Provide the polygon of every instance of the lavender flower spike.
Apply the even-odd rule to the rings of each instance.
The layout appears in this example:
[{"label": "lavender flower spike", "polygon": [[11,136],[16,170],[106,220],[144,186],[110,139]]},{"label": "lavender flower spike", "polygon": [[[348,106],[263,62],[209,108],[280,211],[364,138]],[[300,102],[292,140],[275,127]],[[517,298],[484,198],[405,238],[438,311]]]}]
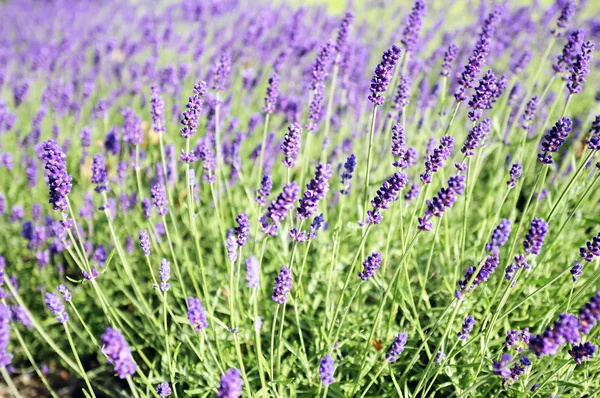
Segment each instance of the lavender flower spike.
[{"label": "lavender flower spike", "polygon": [[399,47],[394,45],[383,53],[381,62],[376,67],[373,78],[371,79],[370,88],[371,93],[368,98],[375,106],[379,106],[383,105],[385,98],[383,94],[386,92],[392,78],[394,68],[400,56],[401,51]]},{"label": "lavender flower spike", "polygon": [[278,276],[276,277],[274,286],[272,299],[280,305],[284,303],[287,299],[287,294],[291,291],[292,283],[292,276],[291,272],[288,268],[284,266],[281,270]]},{"label": "lavender flower spike", "polygon": [[383,183],[377,192],[375,197],[371,202],[373,209],[367,212],[367,223],[378,224],[381,222],[382,218],[381,212],[384,210],[389,209],[390,204],[398,199],[399,192],[405,187],[408,182],[407,175],[401,172],[397,172],[385,181]]},{"label": "lavender flower spike", "polygon": [[220,385],[218,391],[217,398],[239,398],[242,393],[243,381],[241,377],[241,373],[239,369],[230,368],[222,376],[220,380]]},{"label": "lavender flower spike", "polygon": [[386,354],[386,359],[391,363],[395,362],[400,355],[404,350],[405,346],[407,342],[407,334],[402,332],[395,337],[389,350]]},{"label": "lavender flower spike", "polygon": [[284,156],[283,163],[286,167],[291,168],[295,167],[296,159],[298,155],[299,151],[301,138],[303,130],[299,123],[293,123],[288,126],[288,132],[285,136],[283,141],[280,146]]},{"label": "lavender flower spike", "polygon": [[93,158],[92,163],[92,175],[91,179],[92,183],[96,184],[95,190],[100,193],[101,192],[108,190],[107,179],[107,172],[104,155],[100,154],[96,154]]},{"label": "lavender flower spike", "polygon": [[238,225],[235,229],[235,234],[237,239],[237,243],[240,247],[244,246],[248,238],[250,230],[250,222],[248,216],[249,215],[245,213],[241,213],[236,217],[236,221]]},{"label": "lavender flower spike", "polygon": [[161,95],[159,86],[155,85],[151,87],[151,113],[153,129],[154,133],[161,133],[166,132],[166,126],[164,112],[164,107],[165,105]]},{"label": "lavender flower spike", "polygon": [[137,370],[137,366],[133,358],[131,350],[125,339],[119,330],[107,327],[104,334],[101,337],[102,352],[107,356],[107,361],[114,366],[114,370],[121,379],[123,379],[134,374]]},{"label": "lavender flower spike", "polygon": [[472,331],[474,326],[476,322],[472,315],[468,315],[465,319],[462,325],[462,330],[458,334],[459,339],[464,340],[467,338],[468,334]]},{"label": "lavender flower spike", "polygon": [[264,216],[260,220],[262,227],[262,231],[272,236],[276,236],[280,224],[285,218],[297,199],[299,194],[299,189],[298,185],[295,181],[285,186],[282,192],[268,207]]},{"label": "lavender flower spike", "polygon": [[4,304],[5,303],[0,303],[0,366],[6,367],[12,362],[13,355],[8,352],[8,347],[10,339],[10,327],[11,315],[9,307]]},{"label": "lavender flower spike", "polygon": [[193,327],[196,332],[208,327],[208,322],[207,318],[206,313],[199,299],[192,297],[188,297],[187,301],[188,305],[187,316],[190,323]]},{"label": "lavender flower spike", "polygon": [[333,359],[328,352],[325,357],[321,359],[320,364],[319,371],[322,383],[323,386],[327,386],[335,382],[333,375],[335,371],[335,367]]},{"label": "lavender flower spike", "polygon": [[329,190],[329,186],[328,181],[331,177],[333,173],[331,165],[322,163],[316,166],[315,177],[307,184],[307,188],[303,196],[299,202],[299,206],[297,210],[297,217],[303,220],[309,218],[316,213],[318,202],[325,197]]},{"label": "lavender flower spike", "polygon": [[67,202],[66,198],[70,191],[72,186],[72,177],[67,173],[66,156],[63,150],[55,140],[48,140],[42,144],[42,151],[41,158],[45,163],[45,169],[50,196],[49,203],[53,205],[53,210],[67,211]]},{"label": "lavender flower spike", "polygon": [[510,175],[510,179],[507,183],[508,187],[512,188],[516,187],[517,181],[520,177],[521,177],[523,168],[521,164],[520,163],[516,163],[511,166]]},{"label": "lavender flower spike", "polygon": [[523,243],[524,251],[527,253],[531,253],[537,255],[540,251],[543,244],[546,236],[548,232],[548,225],[546,221],[540,218],[535,218],[531,223],[528,233]]},{"label": "lavender flower spike", "polygon": [[553,159],[551,153],[555,153],[559,151],[560,146],[565,142],[568,135],[571,130],[572,124],[571,120],[565,117],[558,120],[548,133],[544,136],[544,140],[541,145],[542,150],[543,152],[538,154],[538,159],[541,163],[548,164],[553,164]]},{"label": "lavender flower spike", "polygon": [[464,192],[466,177],[463,175],[458,175],[449,178],[447,188],[441,188],[437,195],[430,200],[426,200],[427,208],[423,217],[419,217],[418,222],[418,229],[422,231],[429,231],[432,229],[433,225],[430,220],[432,216],[441,217],[446,210],[446,209],[451,208],[457,199],[456,195],[460,195]]},{"label": "lavender flower spike", "polygon": [[269,85],[267,89],[265,100],[264,99],[265,104],[263,109],[266,114],[272,114],[275,110],[279,95],[280,76],[275,72],[270,75],[269,81]]},{"label": "lavender flower spike", "polygon": [[63,304],[59,297],[54,293],[46,293],[45,298],[45,302],[48,307],[53,314],[56,315],[56,320],[61,323],[65,323],[69,320],[68,314],[64,311],[65,309]]},{"label": "lavender flower spike", "polygon": [[594,49],[594,42],[588,41],[581,45],[581,50],[571,68],[571,73],[567,87],[571,95],[578,93],[582,90],[582,85],[585,81],[585,79],[589,74],[591,61],[593,57],[592,53]]},{"label": "lavender flower spike", "polygon": [[403,32],[403,36],[400,42],[404,45],[406,52],[410,53],[414,51],[418,41],[419,35],[421,29],[423,24],[423,20],[426,13],[426,6],[425,1],[421,0],[416,0],[411,13],[409,14],[407,24]]},{"label": "lavender flower spike", "polygon": [[344,165],[344,171],[341,176],[341,183],[343,187],[339,192],[347,196],[350,192],[351,185],[351,181],[356,165],[356,156],[352,153],[347,159]]},{"label": "lavender flower spike", "polygon": [[262,178],[260,187],[257,191],[256,202],[261,206],[265,206],[267,203],[267,199],[270,194],[272,187],[272,178],[268,175],[264,175]]},{"label": "lavender flower spike", "polygon": [[378,268],[379,270],[382,260],[382,252],[374,252],[366,258],[363,262],[363,266],[364,268],[363,272],[359,272],[358,275],[363,281],[370,279],[375,273]]}]

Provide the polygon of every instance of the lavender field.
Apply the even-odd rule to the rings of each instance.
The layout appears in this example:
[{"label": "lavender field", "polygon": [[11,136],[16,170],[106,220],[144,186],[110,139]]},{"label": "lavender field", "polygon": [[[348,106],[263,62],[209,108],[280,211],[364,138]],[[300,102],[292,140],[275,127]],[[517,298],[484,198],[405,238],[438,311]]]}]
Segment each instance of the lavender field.
[{"label": "lavender field", "polygon": [[126,1],[8,0],[0,4],[0,397],[403,397],[600,397],[600,189],[600,57],[595,57],[595,42],[600,41],[600,4],[592,0],[524,1],[352,0],[334,3],[243,0]]}]

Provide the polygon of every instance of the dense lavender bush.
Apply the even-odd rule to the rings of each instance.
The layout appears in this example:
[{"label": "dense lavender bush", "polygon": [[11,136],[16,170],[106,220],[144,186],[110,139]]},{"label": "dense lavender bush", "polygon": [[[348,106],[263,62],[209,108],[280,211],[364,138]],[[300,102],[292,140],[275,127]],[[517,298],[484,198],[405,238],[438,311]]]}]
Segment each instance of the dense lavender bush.
[{"label": "dense lavender bush", "polygon": [[169,2],[109,2],[48,0],[43,2],[0,1],[0,309],[0,396],[22,397],[455,397],[597,396],[600,386],[597,341],[600,329],[600,189],[600,100],[595,43],[600,37],[599,4],[593,1],[361,1],[280,2],[228,0]]}]

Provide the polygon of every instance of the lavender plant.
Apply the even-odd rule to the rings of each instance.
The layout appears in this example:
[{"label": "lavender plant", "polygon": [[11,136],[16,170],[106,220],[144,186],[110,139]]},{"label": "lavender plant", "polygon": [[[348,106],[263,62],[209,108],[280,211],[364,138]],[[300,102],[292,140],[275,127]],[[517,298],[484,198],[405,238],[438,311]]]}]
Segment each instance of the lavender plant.
[{"label": "lavender plant", "polygon": [[491,7],[489,2],[347,2],[243,2],[239,0],[168,2],[64,2],[52,0],[33,4],[15,1],[0,4],[0,247],[0,396],[171,397],[453,397],[596,396],[600,390],[597,341],[600,330],[600,189],[600,100],[595,43],[600,37],[600,6],[594,1],[527,1]]}]

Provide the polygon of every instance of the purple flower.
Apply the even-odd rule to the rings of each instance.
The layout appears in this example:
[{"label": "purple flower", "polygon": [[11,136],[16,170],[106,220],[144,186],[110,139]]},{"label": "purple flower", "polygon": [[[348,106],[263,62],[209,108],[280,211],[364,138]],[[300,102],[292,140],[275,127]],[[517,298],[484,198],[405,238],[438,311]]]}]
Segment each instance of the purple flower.
[{"label": "purple flower", "polygon": [[343,187],[339,192],[347,196],[349,194],[351,186],[351,181],[356,165],[356,156],[352,153],[347,159],[344,165],[344,171],[341,176],[341,183]]},{"label": "purple flower", "polygon": [[456,58],[458,54],[459,49],[457,45],[452,42],[448,47],[444,55],[444,61],[443,61],[440,73],[441,76],[449,76],[452,65]]},{"label": "purple flower", "polygon": [[512,347],[514,346],[518,343],[520,334],[518,330],[508,330],[506,333],[505,346],[508,347]]},{"label": "purple flower", "polygon": [[212,88],[216,91],[220,91],[226,88],[226,82],[231,72],[232,67],[232,63],[231,59],[228,54],[224,53],[215,64],[215,68],[213,78],[213,84]]},{"label": "purple flower", "polygon": [[539,103],[539,97],[537,95],[532,97],[530,101],[526,105],[526,107],[522,117],[522,125],[521,123],[522,128],[529,132],[531,129],[531,123],[535,116]]},{"label": "purple flower", "polygon": [[190,138],[195,135],[199,124],[199,116],[202,110],[203,97],[207,94],[207,89],[206,82],[200,81],[194,85],[193,93],[194,95],[190,97],[186,106],[186,111],[183,112],[181,122],[180,122],[183,126],[180,131],[182,138]]},{"label": "purple flower", "polygon": [[475,91],[472,98],[468,104],[473,110],[469,112],[468,116],[471,121],[476,121],[481,117],[483,110],[491,109],[493,103],[497,97],[498,85],[498,81],[492,71],[488,70],[484,77],[479,82],[479,86],[475,88]]},{"label": "purple flower", "polygon": [[161,397],[165,397],[170,396],[172,392],[170,386],[168,382],[164,382],[157,385],[156,389],[156,393]]},{"label": "purple flower", "polygon": [[8,347],[10,340],[10,326],[11,316],[10,309],[4,303],[0,303],[0,366],[6,367],[12,362],[13,355],[8,352]]},{"label": "purple flower", "polygon": [[272,178],[268,175],[264,175],[261,181],[261,185],[257,192],[256,202],[261,206],[265,206],[267,203],[267,199],[270,194],[272,187]]},{"label": "purple flower", "polygon": [[503,354],[500,361],[493,360],[493,374],[501,377],[505,379],[509,378],[510,376],[510,370],[507,365],[508,363],[512,361],[512,356],[508,354]]},{"label": "purple flower", "polygon": [[92,183],[96,184],[95,190],[100,193],[108,190],[107,179],[107,170],[104,157],[102,154],[97,154],[93,156],[92,165],[92,175],[91,179]]},{"label": "purple flower", "polygon": [[580,254],[583,259],[589,262],[593,262],[594,258],[600,256],[600,233],[596,236],[592,237],[592,239],[586,243],[585,247],[580,247]]},{"label": "purple flower", "polygon": [[366,258],[363,262],[363,271],[358,273],[358,276],[364,281],[368,280],[374,275],[377,269],[379,269],[382,261],[382,252],[374,252]]},{"label": "purple flower", "polygon": [[161,183],[157,182],[152,186],[151,191],[152,202],[156,210],[157,214],[163,216],[168,213],[168,206],[167,195],[164,187]]},{"label": "purple flower", "polygon": [[70,191],[72,186],[72,177],[67,173],[66,156],[61,147],[53,140],[48,140],[42,144],[42,151],[41,158],[45,163],[45,168],[50,198],[49,202],[53,205],[53,210],[67,211],[67,202],[66,198]]},{"label": "purple flower", "polygon": [[299,189],[298,185],[295,181],[286,185],[281,193],[267,208],[265,215],[260,220],[262,227],[262,231],[272,236],[276,236],[278,228],[289,212],[294,206],[299,194]]},{"label": "purple flower", "polygon": [[571,71],[574,64],[580,51],[580,49],[584,41],[584,34],[583,30],[574,30],[567,38],[567,42],[563,48],[562,54],[557,57],[557,62],[553,66],[554,71],[557,73],[562,73],[566,72]]},{"label": "purple flower", "polygon": [[319,372],[323,386],[327,386],[335,382],[333,375],[335,371],[335,367],[333,358],[328,352],[325,357],[320,360]]},{"label": "purple flower", "polygon": [[589,333],[591,330],[597,323],[600,319],[600,289],[584,306],[580,308],[579,313],[579,330],[583,333]]},{"label": "purple flower", "polygon": [[398,199],[398,194],[406,185],[408,181],[406,174],[399,172],[395,172],[391,177],[384,181],[376,193],[376,195],[371,202],[373,209],[367,212],[367,223],[379,224],[382,219],[381,211],[389,209],[390,204]]},{"label": "purple flower", "polygon": [[161,96],[160,89],[156,84],[151,87],[151,113],[153,129],[155,133],[162,133],[166,131],[166,128],[164,112],[164,102]]},{"label": "purple flower", "polygon": [[407,333],[400,332],[394,339],[385,357],[391,363],[395,362],[404,350],[405,346],[407,342]]},{"label": "purple flower", "polygon": [[380,62],[375,69],[373,78],[371,79],[370,88],[371,93],[368,98],[375,106],[382,106],[385,100],[384,94],[386,91],[393,75],[394,68],[400,56],[401,51],[399,47],[393,45],[392,47],[385,51]]},{"label": "purple flower", "polygon": [[565,4],[557,21],[557,29],[553,29],[552,33],[558,36],[562,35],[562,31],[567,27],[570,20],[574,14],[577,6],[576,2],[572,0],[567,0]]},{"label": "purple flower", "polygon": [[585,41],[581,47],[581,52],[577,56],[571,68],[571,73],[567,87],[571,95],[578,93],[582,90],[582,85],[585,81],[585,79],[589,74],[591,61],[593,57],[592,53],[594,49],[594,43],[590,41]]},{"label": "purple flower", "polygon": [[584,361],[591,359],[595,352],[597,348],[595,345],[590,342],[586,342],[581,344],[573,345],[572,349],[568,351],[571,356],[574,360],[576,364],[580,364]]},{"label": "purple flower", "polygon": [[437,195],[430,200],[426,200],[427,208],[423,217],[419,217],[418,222],[418,229],[422,231],[430,231],[433,225],[430,220],[432,216],[441,217],[445,211],[453,206],[457,199],[456,195],[460,195],[464,192],[466,177],[463,175],[458,175],[449,178],[447,188],[441,188]]},{"label": "purple flower", "polygon": [[407,24],[403,32],[401,43],[404,45],[406,52],[412,52],[414,51],[419,38],[419,34],[423,24],[423,19],[426,13],[426,6],[425,1],[421,0],[416,0],[411,13],[409,14]]},{"label": "purple flower", "polygon": [[321,213],[314,218],[310,226],[308,236],[309,239],[314,239],[317,237],[316,233],[325,225],[326,225],[323,213]]},{"label": "purple flower", "polygon": [[145,256],[149,256],[150,254],[150,239],[148,234],[146,230],[140,230],[139,233],[139,239],[140,247],[142,250]]},{"label": "purple flower", "polygon": [[161,282],[159,287],[161,291],[165,292],[169,289],[170,285],[168,282],[170,278],[170,264],[167,260],[163,258],[161,261],[161,263],[159,271],[159,278]]},{"label": "purple flower", "polygon": [[235,229],[235,234],[237,239],[237,243],[240,247],[244,246],[248,238],[250,230],[250,222],[247,213],[241,213],[236,217],[236,221],[238,225]]},{"label": "purple flower", "polygon": [[349,33],[349,26],[353,23],[354,19],[354,15],[350,12],[346,12],[344,17],[339,27],[338,34],[335,45],[335,48],[338,53],[341,53],[344,49],[346,45],[347,40]]},{"label": "purple flower", "polygon": [[129,108],[125,108],[122,110],[123,122],[122,130],[123,136],[123,141],[128,142],[134,145],[141,145],[143,142],[143,135],[142,120],[139,116],[134,113],[133,109]]},{"label": "purple flower", "polygon": [[10,308],[11,310],[11,318],[13,322],[21,323],[22,324],[28,329],[32,329],[33,326],[31,320],[28,315],[24,308],[18,305],[14,305]]},{"label": "purple flower", "polygon": [[516,75],[520,74],[527,66],[530,62],[532,58],[532,51],[530,50],[525,50],[520,57],[517,58],[514,63],[512,63],[511,67],[511,71]]},{"label": "purple flower", "polygon": [[249,288],[257,288],[260,284],[260,270],[258,261],[255,256],[250,256],[252,257],[247,258],[245,262],[246,266],[246,283]]},{"label": "purple flower", "polygon": [[69,302],[71,301],[72,297],[71,293],[70,292],[67,287],[63,284],[60,284],[57,288],[57,289],[61,294],[64,301]]},{"label": "purple flower", "polygon": [[537,255],[540,251],[543,244],[546,236],[548,232],[548,226],[547,222],[540,218],[535,218],[531,223],[528,233],[525,238],[523,243],[524,251],[527,253],[531,253]]},{"label": "purple flower", "polygon": [[229,368],[221,378],[217,398],[239,398],[242,393],[243,381],[241,377],[241,373],[239,369]]},{"label": "purple flower", "polygon": [[404,197],[405,201],[408,203],[417,198],[419,194],[419,186],[417,183],[413,183],[410,188],[406,193]]},{"label": "purple flower", "polygon": [[401,123],[396,123],[392,128],[392,135],[391,150],[392,154],[396,159],[393,163],[394,167],[405,168],[407,165],[405,158],[406,148],[406,141],[405,132],[404,128],[399,124]]},{"label": "purple flower", "polygon": [[286,167],[291,168],[295,167],[296,160],[299,151],[301,138],[303,130],[299,123],[293,123],[288,126],[288,132],[285,136],[283,141],[280,146],[284,156],[283,163]]},{"label": "purple flower", "polygon": [[312,76],[310,88],[314,91],[319,87],[323,88],[324,83],[328,75],[328,71],[334,49],[334,45],[330,42],[327,42],[321,46],[314,64],[312,70]]},{"label": "purple flower", "polygon": [[570,274],[571,272],[573,282],[576,282],[578,279],[580,275],[581,277],[583,270],[583,266],[580,264],[582,263],[577,262],[570,270]]},{"label": "purple flower", "polygon": [[508,188],[512,188],[516,187],[517,181],[520,178],[522,174],[523,167],[520,163],[516,163],[511,166],[510,174],[509,172],[510,178],[511,179],[507,182]]},{"label": "purple flower", "polygon": [[271,114],[275,111],[275,107],[277,103],[279,95],[279,91],[280,79],[279,75],[274,71],[269,78],[269,85],[266,92],[266,96],[264,100],[265,104],[263,109],[266,114]]},{"label": "purple flower", "polygon": [[476,322],[472,315],[468,315],[465,319],[462,325],[462,330],[458,334],[459,339],[464,340],[467,338],[468,334],[472,331],[474,326]]},{"label": "purple flower", "polygon": [[510,234],[512,230],[512,222],[508,219],[504,218],[495,229],[492,234],[491,241],[486,244],[485,251],[497,253],[498,248],[502,247],[507,241]]},{"label": "purple flower", "polygon": [[107,327],[104,333],[101,337],[102,352],[107,356],[107,362],[113,365],[115,371],[121,379],[123,379],[134,374],[137,370],[137,366],[133,359],[131,350],[120,330]]},{"label": "purple flower", "polygon": [[436,354],[435,358],[434,359],[434,363],[439,366],[440,365],[442,364],[446,357],[445,353],[441,350],[439,350]]},{"label": "purple flower", "polygon": [[192,297],[188,297],[187,302],[188,303],[187,316],[190,323],[193,327],[196,332],[208,327],[208,323],[206,314],[204,309],[199,299]]},{"label": "purple flower", "polygon": [[276,277],[274,286],[273,291],[272,299],[279,304],[283,304],[287,299],[287,294],[291,291],[292,283],[292,275],[290,270],[284,266],[281,270],[278,276]]},{"label": "purple flower", "polygon": [[565,142],[568,135],[571,130],[572,124],[571,120],[565,117],[563,117],[558,120],[548,133],[544,136],[544,140],[541,145],[543,153],[538,153],[538,159],[541,163],[548,164],[553,164],[553,159],[551,153],[557,153],[561,145]]},{"label": "purple flower", "polygon": [[227,254],[228,260],[233,263],[237,260],[238,254],[238,247],[236,236],[234,232],[235,231],[229,230],[227,234],[226,242],[225,243]]},{"label": "purple flower", "polygon": [[451,156],[454,145],[454,141],[453,137],[449,136],[445,136],[440,139],[440,145],[432,151],[431,155],[427,155],[425,158],[425,164],[426,170],[424,174],[421,174],[420,178],[423,183],[428,184],[432,182],[432,174],[437,171],[444,166],[446,160]]},{"label": "purple flower", "polygon": [[475,149],[476,149],[486,144],[484,141],[487,137],[491,131],[492,126],[491,119],[487,118],[480,123],[472,128],[468,134],[464,144],[460,151],[466,156],[475,156]]},{"label": "purple flower", "polygon": [[547,327],[543,334],[538,334],[530,338],[529,348],[536,356],[540,357],[546,355],[554,355],[558,352],[558,348],[567,342],[573,344],[580,340],[579,322],[576,316],[566,313],[560,314],[560,315],[558,320],[554,322],[553,328]]},{"label": "purple flower", "polygon": [[399,111],[408,106],[410,102],[410,93],[411,87],[409,77],[404,75],[399,78],[399,83],[396,94],[392,102],[392,109]]},{"label": "purple flower", "polygon": [[297,217],[303,220],[309,218],[316,213],[318,204],[319,201],[325,197],[329,190],[329,186],[328,181],[331,177],[333,173],[331,165],[322,163],[317,165],[314,178],[307,184],[305,193],[299,202],[299,206],[297,209]]},{"label": "purple flower", "polygon": [[45,302],[51,312],[56,316],[56,320],[61,323],[66,323],[68,319],[68,314],[64,310],[64,306],[60,298],[54,293],[46,293],[45,298]]},{"label": "purple flower", "polygon": [[465,273],[463,280],[459,280],[458,283],[461,292],[466,290],[467,292],[472,290],[474,287],[486,282],[497,267],[499,263],[499,259],[497,255],[493,254],[488,256],[476,277],[473,280],[472,284],[467,287],[467,285],[471,279],[476,269],[476,268],[472,266],[468,267]]},{"label": "purple flower", "polygon": [[600,150],[600,115],[597,115],[592,123],[589,133],[590,138],[589,138],[588,142],[590,149],[596,151]]}]

